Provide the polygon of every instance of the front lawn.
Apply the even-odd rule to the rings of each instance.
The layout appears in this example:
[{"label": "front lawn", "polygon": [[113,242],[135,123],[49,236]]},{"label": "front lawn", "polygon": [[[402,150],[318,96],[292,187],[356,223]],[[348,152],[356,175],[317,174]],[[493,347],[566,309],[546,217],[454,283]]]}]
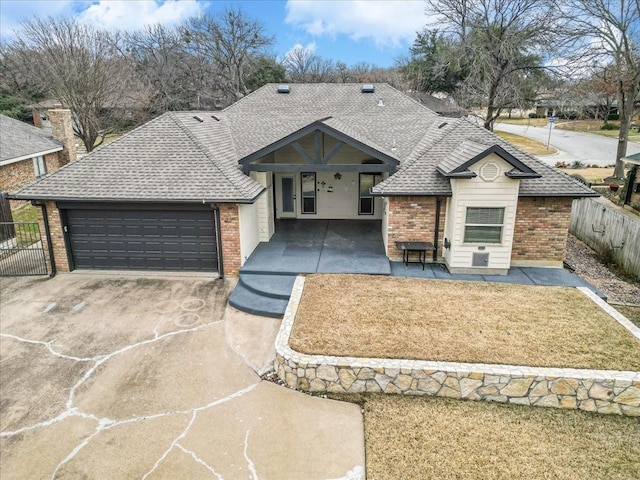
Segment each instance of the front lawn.
[{"label": "front lawn", "polygon": [[362,275],[312,275],[307,278],[289,343],[294,350],[309,354],[385,358],[399,358],[457,362],[640,371],[640,342],[625,329],[577,289],[566,287],[551,287],[475,282],[445,281]]},{"label": "front lawn", "polygon": [[536,140],[519,135],[511,133],[496,130],[494,133],[506,141],[519,148],[530,155],[540,156],[557,154],[558,150],[552,146],[548,147],[544,144]]},{"label": "front lawn", "polygon": [[428,397],[408,397],[392,395],[371,395],[362,397],[364,416],[367,479],[372,480],[430,480],[547,479],[562,480],[585,479],[627,480],[640,478],[640,422],[635,418],[595,414],[581,411],[531,407],[481,402],[474,402]]}]

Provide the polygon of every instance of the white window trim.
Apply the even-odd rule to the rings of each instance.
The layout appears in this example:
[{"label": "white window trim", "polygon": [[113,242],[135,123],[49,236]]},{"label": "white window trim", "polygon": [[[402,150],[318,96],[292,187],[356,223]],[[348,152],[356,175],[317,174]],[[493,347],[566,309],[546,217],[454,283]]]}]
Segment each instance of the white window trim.
[{"label": "white window trim", "polygon": [[[469,206],[465,207],[463,228],[463,244],[468,245],[481,245],[485,244],[494,245],[502,245],[504,236],[505,226],[505,218],[507,210],[505,206],[496,207],[494,206]],[[467,223],[467,212],[469,208],[495,209],[499,209],[503,211],[502,220],[501,224],[475,223]],[[467,227],[500,227],[500,240],[496,242],[490,241],[466,241],[466,231]]]},{"label": "white window trim", "polygon": [[43,155],[33,157],[33,163],[35,178],[39,178],[47,174],[47,172],[45,156]]}]

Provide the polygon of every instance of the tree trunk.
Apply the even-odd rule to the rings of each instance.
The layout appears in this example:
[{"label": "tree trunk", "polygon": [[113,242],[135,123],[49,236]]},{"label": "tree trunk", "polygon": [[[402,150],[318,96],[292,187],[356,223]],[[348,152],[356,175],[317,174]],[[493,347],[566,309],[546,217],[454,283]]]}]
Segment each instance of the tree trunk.
[{"label": "tree trunk", "polygon": [[620,126],[616,156],[615,168],[613,177],[621,179],[625,178],[624,167],[624,162],[620,159],[626,156],[628,141],[628,135],[632,119],[634,107],[634,100],[638,93],[639,88],[636,82],[630,82],[626,91],[620,86],[618,103],[620,119]]}]

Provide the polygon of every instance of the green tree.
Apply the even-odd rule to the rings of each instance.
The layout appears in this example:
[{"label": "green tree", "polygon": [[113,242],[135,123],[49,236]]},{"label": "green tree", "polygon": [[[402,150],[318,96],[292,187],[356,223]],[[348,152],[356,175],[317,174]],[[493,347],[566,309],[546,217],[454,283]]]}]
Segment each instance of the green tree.
[{"label": "green tree", "polygon": [[247,77],[246,85],[249,90],[253,91],[268,83],[281,83],[286,81],[286,69],[272,58],[265,56],[261,56],[253,61]]},{"label": "green tree", "polygon": [[399,69],[403,77],[409,84],[410,90],[429,93],[442,92],[451,94],[455,91],[459,83],[466,77],[466,73],[457,59],[458,44],[451,40],[437,30],[430,30],[426,29],[418,33],[410,50],[410,57],[399,61]]}]

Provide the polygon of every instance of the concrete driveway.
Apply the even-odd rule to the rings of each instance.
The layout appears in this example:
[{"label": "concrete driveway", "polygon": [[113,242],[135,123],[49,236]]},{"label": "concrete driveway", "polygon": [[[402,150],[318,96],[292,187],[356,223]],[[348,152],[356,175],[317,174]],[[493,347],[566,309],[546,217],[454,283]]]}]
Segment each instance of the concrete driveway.
[{"label": "concrete driveway", "polygon": [[33,278],[0,278],[0,478],[159,479],[364,479],[364,444],[362,418],[359,406],[308,396],[260,379],[257,373],[269,365],[279,321],[246,315],[226,308],[226,297],[234,283],[200,278],[121,277],[108,275],[64,274],[51,279]]}]

